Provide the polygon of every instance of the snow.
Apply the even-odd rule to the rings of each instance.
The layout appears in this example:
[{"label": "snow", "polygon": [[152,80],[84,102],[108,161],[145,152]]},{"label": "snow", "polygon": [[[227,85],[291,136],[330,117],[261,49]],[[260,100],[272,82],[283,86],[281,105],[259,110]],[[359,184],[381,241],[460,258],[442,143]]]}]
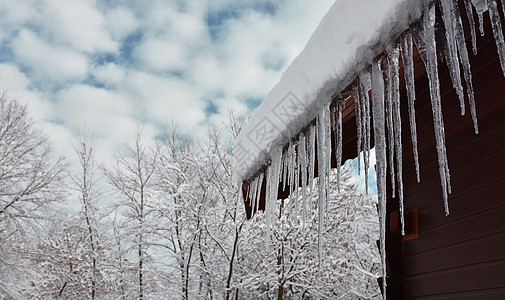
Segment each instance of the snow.
[{"label": "snow", "polygon": [[271,160],[271,152],[279,146],[285,144],[302,128],[316,116],[318,111],[330,100],[330,96],[346,87],[371,59],[378,49],[382,48],[396,35],[407,29],[410,22],[420,17],[422,5],[427,0],[362,0],[358,1],[344,0],[337,0],[322,20],[303,50],[282,75],[280,82],[273,87],[247,124],[234,144],[234,156],[235,180],[239,182],[252,176],[266,163]]}]

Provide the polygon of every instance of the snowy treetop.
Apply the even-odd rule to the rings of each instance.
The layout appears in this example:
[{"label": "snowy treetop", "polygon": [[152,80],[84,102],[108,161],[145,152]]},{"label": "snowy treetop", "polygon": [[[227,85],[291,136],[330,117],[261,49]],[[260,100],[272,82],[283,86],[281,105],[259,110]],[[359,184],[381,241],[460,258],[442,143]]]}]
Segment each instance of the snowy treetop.
[{"label": "snowy treetop", "polygon": [[302,51],[284,72],[279,83],[275,85],[255,112],[236,141],[234,148],[235,179],[239,182],[252,176],[261,166],[270,160],[272,151],[283,145],[314,118],[319,110],[330,101],[332,95],[341,91],[355,78],[360,70],[370,63],[376,53],[383,50],[388,43],[421,16],[423,6],[428,1],[410,0],[362,0],[358,1],[344,0],[337,0],[330,8]]}]

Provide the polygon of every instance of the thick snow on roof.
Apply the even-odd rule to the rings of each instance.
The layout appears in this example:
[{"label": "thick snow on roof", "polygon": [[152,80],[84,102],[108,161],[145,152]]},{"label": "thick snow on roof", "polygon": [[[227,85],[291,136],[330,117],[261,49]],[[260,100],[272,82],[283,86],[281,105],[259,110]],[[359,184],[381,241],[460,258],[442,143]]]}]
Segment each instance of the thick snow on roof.
[{"label": "thick snow on roof", "polygon": [[410,23],[420,18],[425,0],[336,0],[322,20],[303,50],[284,72],[279,83],[275,85],[255,112],[236,141],[233,152],[234,156],[235,179],[239,182],[250,177],[264,164],[270,160],[270,154],[283,145],[313,119],[318,111],[331,100],[332,95],[341,91],[354,79],[358,72],[368,64],[377,52],[381,52],[388,43],[400,33],[407,29]]}]

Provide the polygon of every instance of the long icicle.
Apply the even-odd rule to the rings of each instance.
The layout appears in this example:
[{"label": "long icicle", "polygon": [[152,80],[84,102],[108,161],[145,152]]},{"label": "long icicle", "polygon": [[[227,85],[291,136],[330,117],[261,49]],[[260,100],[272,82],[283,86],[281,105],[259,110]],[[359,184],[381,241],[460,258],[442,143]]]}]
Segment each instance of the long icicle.
[{"label": "long icicle", "polygon": [[337,119],[335,120],[336,124],[336,130],[335,134],[336,138],[336,150],[337,174],[337,190],[340,194],[340,178],[341,174],[342,154],[342,112],[344,108],[343,106],[344,104],[344,100],[339,100],[336,104],[336,115]]},{"label": "long icicle", "polygon": [[[391,85],[391,96],[393,121],[395,145],[395,149],[394,149],[396,160],[396,176],[398,192],[399,207],[399,211],[401,223],[401,231],[402,235],[405,235],[404,206],[403,183],[403,179],[402,175],[403,169],[402,164],[403,160],[402,153],[402,141],[400,105],[399,80],[399,55],[400,49],[398,45],[390,45],[387,49],[387,53],[389,57],[390,64],[389,65],[389,73]],[[393,152],[393,149],[389,150]]]},{"label": "long icicle", "polygon": [[503,34],[502,30],[501,19],[497,7],[496,1],[492,0],[487,0],[488,7],[493,33],[495,40],[498,54],[502,71],[505,77],[505,43]]},{"label": "long icicle", "polygon": [[354,100],[355,112],[356,121],[357,137],[357,153],[358,171],[358,175],[360,175],[360,171],[361,167],[360,158],[362,150],[363,129],[364,129],[363,123],[363,119],[361,115],[362,108],[361,107],[361,103],[359,95],[359,80],[358,80],[352,89],[352,96]]},{"label": "long icicle", "polygon": [[319,272],[321,272],[322,260],[322,245],[323,241],[324,219],[324,211],[326,200],[326,191],[325,184],[326,186],[325,173],[326,157],[325,149],[326,151],[325,142],[325,122],[326,118],[325,117],[326,109],[321,109],[317,118],[317,146],[318,168],[318,180],[319,184],[318,191],[319,196],[318,197],[318,248],[319,268]]},{"label": "long icicle", "polygon": [[272,156],[271,171],[272,175],[270,179],[271,180],[270,185],[270,195],[268,217],[271,218],[270,225],[274,224],[273,219],[275,215],[275,212],[278,196],[279,181],[281,165],[282,153],[282,148],[275,150]]},{"label": "long icicle", "polygon": [[472,3],[476,10],[478,17],[479,25],[479,29],[481,36],[484,36],[484,28],[483,13],[488,10],[487,2],[486,1],[488,0],[471,0]]},{"label": "long icicle", "polygon": [[295,166],[296,167],[295,172],[295,185],[294,192],[295,190],[294,198],[294,202],[295,216],[298,216],[299,211],[298,210],[298,206],[299,190],[301,165],[301,161],[299,158],[300,154],[298,150],[297,152],[296,150],[298,147],[298,140],[296,144],[295,142]]},{"label": "long icicle", "polygon": [[445,143],[445,138],[443,116],[441,106],[441,99],[439,82],[435,35],[434,29],[435,23],[435,9],[434,4],[430,4],[426,9],[423,16],[423,28],[419,35],[418,43],[417,47],[425,64],[429,82],[434,127],[439,168],[445,213],[449,215],[448,198],[450,191],[450,178]]},{"label": "long icicle", "polygon": [[364,119],[364,162],[365,184],[366,194],[368,194],[369,187],[368,186],[368,172],[369,168],[370,148],[371,141],[370,138],[371,133],[370,126],[370,107],[369,92],[371,89],[371,78],[370,69],[368,68],[361,71],[359,75],[361,105],[363,109],[362,115]]},{"label": "long icicle", "polygon": [[416,173],[416,177],[418,184],[420,181],[419,158],[418,152],[416,122],[415,107],[415,101],[416,97],[415,92],[414,64],[413,63],[413,48],[412,35],[408,32],[402,39],[402,60],[404,68],[404,74],[406,85],[408,105],[409,121],[411,137],[413,149],[414,159]]},{"label": "long icicle", "polygon": [[386,73],[385,80],[385,113],[387,132],[388,149],[389,163],[389,168],[390,178],[392,190],[392,198],[395,198],[396,190],[396,185],[394,161],[394,157],[395,141],[394,136],[393,115],[392,111],[393,109],[391,96],[393,96],[391,92],[392,88],[389,71],[390,71],[389,65],[390,65],[389,58],[384,60],[388,65],[385,70],[382,71]]},{"label": "long icicle", "polygon": [[316,130],[314,125],[310,125],[309,130],[308,150],[309,160],[309,194],[312,199],[313,195],[313,191],[315,167],[316,146],[315,143],[315,134]]},{"label": "long icicle", "polygon": [[472,5],[470,0],[464,0],[464,3],[466,11],[467,17],[470,27],[470,31],[472,43],[472,48],[474,56],[475,55],[477,55],[477,47],[475,21],[473,15],[473,10]]},{"label": "long icicle", "polygon": [[254,180],[250,183],[249,187],[253,186],[253,191],[250,195],[250,199],[249,197],[251,208],[251,215],[255,214],[254,213],[255,207],[255,201],[257,192],[257,188],[258,176],[253,179]]},{"label": "long icicle", "polygon": [[256,197],[256,205],[255,203],[256,213],[259,209],[259,203],[261,196],[262,187],[264,178],[264,174],[263,172],[259,174],[258,187],[258,191]]},{"label": "long icicle", "polygon": [[478,125],[476,109],[474,92],[472,79],[472,75],[468,51],[467,51],[464,31],[460,14],[459,13],[459,8],[457,2],[452,2],[451,9],[451,16],[455,18],[453,22],[455,25],[455,35],[459,57],[459,59],[463,69],[463,73],[465,81],[467,93],[474,129],[475,134],[479,134]]},{"label": "long icicle", "polygon": [[301,162],[300,165],[301,165],[302,187],[302,228],[305,228],[306,217],[307,213],[306,195],[307,179],[307,160],[306,141],[305,136],[302,132],[299,137],[298,150],[299,154],[298,156]]},{"label": "long icicle", "polygon": [[265,208],[264,213],[267,225],[267,231],[268,239],[270,238],[272,225],[271,222],[272,221],[270,217],[270,206],[272,191],[272,166],[271,164],[267,166],[266,173],[266,189],[265,204]]},{"label": "long icicle", "polygon": [[387,165],[386,142],[384,103],[384,86],[383,75],[380,66],[380,60],[372,64],[372,76],[373,84],[372,93],[373,119],[375,146],[376,158],[376,166],[379,212],[380,234],[380,248],[382,272],[383,300],[386,300],[386,289],[387,285],[386,280],[386,249],[385,245],[386,211],[386,187]]},{"label": "long icicle", "polygon": [[327,215],[329,209],[329,191],[330,181],[331,159],[331,155],[332,151],[331,146],[332,141],[331,136],[331,118],[330,109],[331,103],[328,103],[325,107],[325,117],[324,121],[325,125],[325,165],[324,163],[325,171],[325,177],[326,181],[325,190],[326,208],[325,210]]},{"label": "long icicle", "polygon": [[464,96],[461,78],[459,58],[458,55],[456,39],[456,28],[454,12],[452,8],[452,0],[442,0],[438,2],[442,13],[442,19],[444,24],[446,41],[445,45],[446,47],[446,51],[444,51],[446,58],[447,65],[449,69],[450,77],[459,99],[460,103],[461,115],[465,115],[465,105]]}]

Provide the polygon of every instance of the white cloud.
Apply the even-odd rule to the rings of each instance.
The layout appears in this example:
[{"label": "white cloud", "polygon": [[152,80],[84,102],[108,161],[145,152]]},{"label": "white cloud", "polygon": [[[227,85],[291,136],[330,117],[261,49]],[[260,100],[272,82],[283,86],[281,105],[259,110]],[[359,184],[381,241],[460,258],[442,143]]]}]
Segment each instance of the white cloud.
[{"label": "white cloud", "polygon": [[[10,47],[15,58],[0,65],[0,88],[5,88],[23,99],[36,115],[35,119],[54,139],[58,149],[67,149],[74,141],[74,134],[84,127],[94,130],[96,145],[103,160],[110,160],[112,151],[120,142],[129,139],[136,132],[138,123],[143,123],[147,133],[151,134],[162,125],[175,121],[185,130],[189,130],[196,135],[205,135],[206,122],[212,122],[219,126],[228,121],[228,107],[238,114],[247,110],[248,100],[261,99],[278,81],[284,68],[300,51],[333,0],[310,2],[300,0],[278,1],[275,15],[250,8],[253,4],[228,0],[202,1],[151,1],[147,4],[139,1],[51,0],[1,0],[0,5],[0,40],[10,39],[0,47]],[[234,8],[232,16],[221,24],[219,38],[212,41],[205,23],[206,14]],[[119,55],[119,48],[131,51],[133,61],[125,61],[129,56]],[[112,52],[105,63],[97,59],[97,54]],[[205,114],[210,100],[215,109],[209,117]],[[125,38],[137,33],[140,41]],[[172,76],[168,71],[180,71],[181,76]],[[92,87],[91,82],[104,88]]]},{"label": "white cloud", "polygon": [[178,42],[165,39],[153,38],[148,38],[141,43],[136,49],[134,55],[142,67],[151,71],[162,71],[179,70],[185,67],[187,63],[186,50],[184,46],[179,44]]},{"label": "white cloud", "polygon": [[105,16],[107,24],[107,28],[111,34],[114,39],[120,40],[137,30],[140,25],[138,21],[132,11],[126,8],[122,7],[118,7],[109,11]]},{"label": "white cloud", "polygon": [[131,72],[128,77],[127,84],[129,88],[129,92],[132,96],[137,101],[136,105],[143,108],[143,117],[162,125],[175,121],[186,128],[195,128],[199,123],[204,121],[205,117],[204,111],[205,107],[205,103],[201,101],[199,93],[188,83],[180,79],[174,78],[168,79],[142,72]]},{"label": "white cloud", "polygon": [[39,122],[52,116],[52,105],[37,91],[30,90],[30,82],[26,75],[15,66],[11,64],[0,64],[0,91],[7,91],[9,97],[16,99],[21,103],[27,105],[29,114],[35,121]]},{"label": "white cloud", "polygon": [[[98,131],[98,135],[125,136],[121,133],[126,123],[135,123],[132,114],[132,108],[128,105],[127,98],[112,91],[107,90],[86,85],[78,84],[63,90],[57,93],[56,98],[59,103],[58,110],[58,114],[63,122],[68,126],[76,131],[89,126],[95,127]],[[132,119],[125,123],[124,118]],[[121,120],[120,124],[113,122],[117,120]],[[129,128],[130,124],[126,126]]]},{"label": "white cloud", "polygon": [[16,66],[9,64],[0,64],[0,90],[13,90],[17,91],[20,90],[24,90],[30,83],[28,79],[25,74],[20,71]]},{"label": "white cloud", "polygon": [[126,71],[124,68],[115,63],[106,63],[108,64],[99,65],[94,67],[91,72],[93,77],[99,82],[107,86],[115,86],[121,83],[125,79]]},{"label": "white cloud", "polygon": [[117,51],[117,44],[111,39],[109,34],[105,27],[106,24],[105,19],[99,10],[97,9],[95,1],[91,0],[68,0],[64,1],[58,0],[46,0],[43,5],[44,21],[45,25],[44,29],[49,31],[53,39],[70,46],[77,50],[91,53],[97,51]]},{"label": "white cloud", "polygon": [[19,63],[31,69],[36,80],[48,82],[53,81],[59,83],[70,80],[83,80],[87,77],[88,67],[88,62],[87,57],[76,51],[59,47],[55,47],[37,37],[35,33],[23,28],[13,42],[13,51]]}]

